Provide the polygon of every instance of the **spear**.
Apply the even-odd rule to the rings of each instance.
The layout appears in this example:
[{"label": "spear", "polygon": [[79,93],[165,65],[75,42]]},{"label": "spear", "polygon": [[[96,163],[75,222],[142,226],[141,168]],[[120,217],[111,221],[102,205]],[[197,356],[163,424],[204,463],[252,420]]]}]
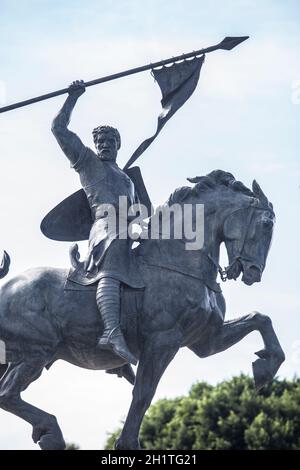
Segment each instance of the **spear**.
[{"label": "spear", "polygon": [[[249,38],[249,36],[244,36],[240,37],[225,37],[221,42],[216,45],[205,48],[195,51],[187,53],[174,57],[127,70],[117,73],[86,82],[84,83],[85,87],[89,87],[97,84],[106,82],[130,75],[148,70],[194,57],[217,50],[231,50],[242,42]],[[69,92],[67,87],[59,90],[36,97],[19,102],[0,108],[0,114],[8,111],[52,98]]]}]

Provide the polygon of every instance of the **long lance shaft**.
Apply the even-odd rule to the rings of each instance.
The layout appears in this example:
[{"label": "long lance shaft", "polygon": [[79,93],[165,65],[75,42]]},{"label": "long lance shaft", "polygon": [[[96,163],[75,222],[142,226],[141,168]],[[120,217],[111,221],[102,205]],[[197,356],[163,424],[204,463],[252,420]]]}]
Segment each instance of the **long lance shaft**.
[{"label": "long lance shaft", "polygon": [[[242,42],[249,38],[249,36],[245,36],[241,37],[227,37],[217,45],[212,46],[195,51],[187,53],[174,57],[127,70],[86,82],[84,83],[85,87],[89,87],[98,84],[106,82],[155,68],[202,55],[219,49],[228,50],[232,49]],[[2,113],[18,108],[49,99],[69,92],[67,87],[59,90],[36,97],[19,102],[0,108],[0,113]]]}]

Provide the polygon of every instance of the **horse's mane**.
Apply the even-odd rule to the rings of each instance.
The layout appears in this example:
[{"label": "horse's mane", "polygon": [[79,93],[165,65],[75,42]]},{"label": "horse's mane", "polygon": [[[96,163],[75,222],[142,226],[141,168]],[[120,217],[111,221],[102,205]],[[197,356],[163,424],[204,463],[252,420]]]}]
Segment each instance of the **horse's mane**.
[{"label": "horse's mane", "polygon": [[189,181],[196,184],[193,187],[185,186],[178,188],[172,193],[167,202],[168,206],[169,205],[182,202],[190,196],[197,195],[201,192],[206,192],[206,191],[215,189],[221,186],[229,187],[235,191],[240,192],[248,196],[254,197],[254,193],[248,188],[240,181],[236,180],[234,176],[230,173],[222,170],[215,170],[204,176],[199,176],[192,178],[187,178],[188,182]]}]

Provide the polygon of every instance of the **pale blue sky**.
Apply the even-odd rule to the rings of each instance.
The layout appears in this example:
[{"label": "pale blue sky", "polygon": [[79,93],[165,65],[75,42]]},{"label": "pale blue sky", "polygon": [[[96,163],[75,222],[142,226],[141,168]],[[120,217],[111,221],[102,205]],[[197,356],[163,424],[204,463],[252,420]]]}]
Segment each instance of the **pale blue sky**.
[{"label": "pale blue sky", "polygon": [[[287,356],[279,375],[289,377],[300,373],[299,250],[299,121],[300,105],[292,101],[292,84],[300,80],[300,4],[297,0],[175,1],[112,1],[0,0],[0,81],[6,86],[8,103],[67,86],[74,78],[86,80],[217,43],[226,35],[249,35],[250,39],[231,52],[220,51],[207,56],[196,92],[167,125],[151,148],[141,158],[140,163],[149,192],[156,204],[165,200],[174,188],[185,184],[185,177],[204,174],[216,168],[227,170],[249,186],[255,177],[273,204],[277,217],[274,240],[262,282],[249,288],[240,282],[223,284],[229,318],[257,309],[270,315]],[[51,120],[63,102],[63,96],[50,101],[0,115],[1,196],[0,201],[0,249],[6,249],[12,257],[11,276],[31,266],[45,265],[68,266],[68,244],[46,240],[39,231],[39,224],[45,213],[63,198],[79,187],[79,182],[50,133]],[[58,362],[24,393],[27,400],[57,415],[67,439],[76,441],[84,448],[102,448],[106,431],[113,430],[126,413],[131,393],[130,386],[102,372],[89,372]],[[102,122],[116,125],[121,132],[123,143],[119,159],[121,167],[139,143],[153,132],[160,107],[160,93],[149,72],[88,89],[77,105],[71,127],[91,146],[91,129]],[[254,333],[226,353],[200,361],[188,351],[181,351],[165,374],[155,398],[176,396],[186,392],[197,379],[216,382],[240,372],[251,373],[252,353],[262,347],[259,335]],[[35,448],[30,437],[30,426],[1,410],[0,448]]]}]

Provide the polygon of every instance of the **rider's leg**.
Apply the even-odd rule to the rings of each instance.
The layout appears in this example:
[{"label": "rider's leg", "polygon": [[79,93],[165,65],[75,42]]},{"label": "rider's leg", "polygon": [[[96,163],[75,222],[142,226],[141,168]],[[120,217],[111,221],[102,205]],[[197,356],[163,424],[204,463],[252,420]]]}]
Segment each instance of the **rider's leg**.
[{"label": "rider's leg", "polygon": [[104,323],[104,332],[98,343],[98,346],[103,349],[109,349],[113,351],[128,362],[135,364],[137,363],[136,358],[132,355],[127,346],[120,327],[120,281],[109,277],[105,277],[99,280],[96,296],[97,305]]}]

